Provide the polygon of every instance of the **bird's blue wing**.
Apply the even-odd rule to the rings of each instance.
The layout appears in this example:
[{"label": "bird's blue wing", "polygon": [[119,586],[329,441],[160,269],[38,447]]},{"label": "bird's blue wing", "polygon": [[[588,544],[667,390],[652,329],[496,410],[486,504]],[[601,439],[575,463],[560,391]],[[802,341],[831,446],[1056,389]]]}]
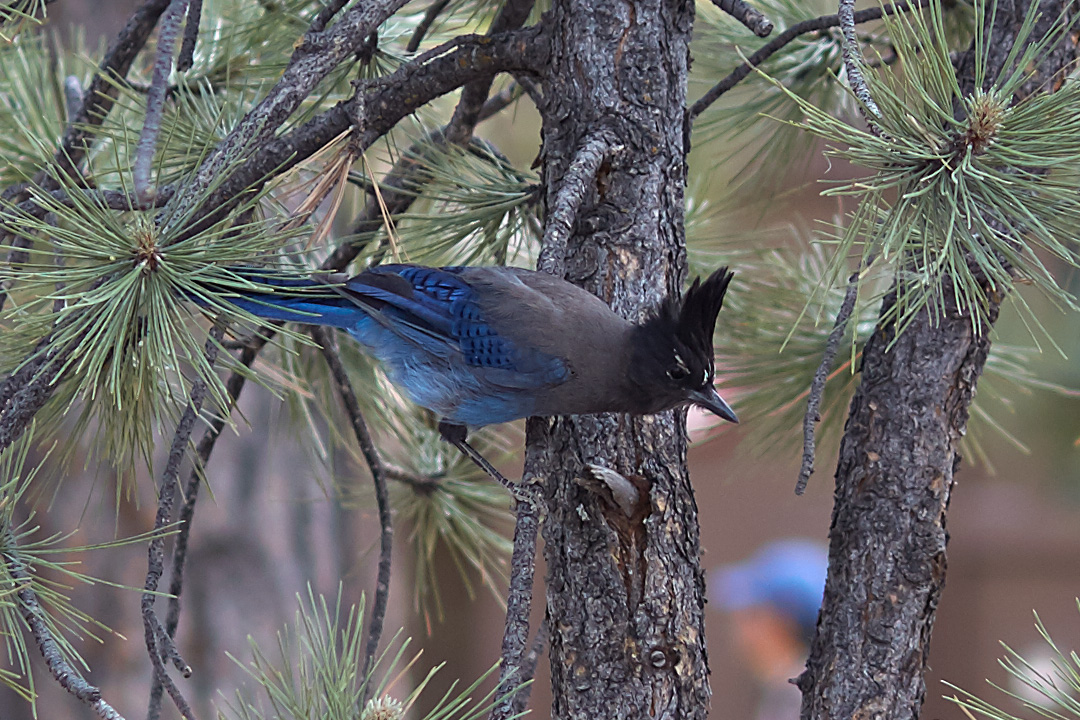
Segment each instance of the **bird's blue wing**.
[{"label": "bird's blue wing", "polygon": [[508,341],[487,321],[481,308],[479,291],[459,276],[462,268],[453,267],[441,268],[407,265],[384,265],[369,270],[349,280],[339,291],[366,311],[382,326],[391,330],[431,351],[438,352],[435,343],[459,351],[468,366],[505,371],[489,373],[488,380],[508,387],[531,388],[560,383],[570,376],[564,359]]}]

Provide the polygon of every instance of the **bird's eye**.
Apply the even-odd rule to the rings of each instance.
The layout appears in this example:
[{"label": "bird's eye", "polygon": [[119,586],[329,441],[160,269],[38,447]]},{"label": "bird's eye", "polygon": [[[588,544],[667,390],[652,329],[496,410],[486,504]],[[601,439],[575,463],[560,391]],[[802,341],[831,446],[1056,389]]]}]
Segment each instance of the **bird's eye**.
[{"label": "bird's eye", "polygon": [[680,365],[668,370],[666,374],[668,378],[674,381],[680,381],[685,379],[690,374],[688,369]]}]

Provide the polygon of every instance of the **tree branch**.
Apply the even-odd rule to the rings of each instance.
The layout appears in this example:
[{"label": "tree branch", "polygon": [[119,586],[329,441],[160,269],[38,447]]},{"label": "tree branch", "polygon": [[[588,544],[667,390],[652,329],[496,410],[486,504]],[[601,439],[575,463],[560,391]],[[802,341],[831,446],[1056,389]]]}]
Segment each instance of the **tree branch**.
[{"label": "tree branch", "polygon": [[[405,4],[408,0],[375,0],[356,4],[328,29],[308,31],[295,50],[280,79],[261,101],[252,109],[211,153],[184,187],[179,202],[181,211],[202,202],[207,190],[224,171],[226,167],[247,154],[265,155],[264,146],[307,97],[320,81],[355,51],[380,24]],[[265,173],[250,179],[246,187],[266,176]]]},{"label": "tree branch", "polygon": [[854,7],[855,0],[839,0],[838,15],[842,32],[842,56],[849,83],[852,90],[861,103],[860,109],[873,135],[881,136],[882,132],[878,124],[881,113],[872,96],[861,69],[863,62],[861,49],[855,31],[856,21]]},{"label": "tree branch", "polygon": [[[791,26],[771,41],[759,49],[744,62],[708,91],[692,105],[688,113],[688,124],[692,125],[699,115],[722,95],[734,87],[745,78],[758,66],[801,35],[840,26],[841,22],[838,13],[803,21]],[[929,0],[921,0],[916,3],[900,2],[888,5],[883,8],[870,8],[853,13],[853,23],[858,24],[879,19],[886,14],[890,15],[925,6]]]},{"label": "tree branch", "polygon": [[511,708],[511,717],[519,717],[523,715],[530,698],[534,678],[537,665],[549,638],[549,621],[545,615],[537,631],[529,651],[520,661],[521,673],[523,685],[514,695]]},{"label": "tree branch", "polygon": [[[463,144],[469,140],[479,120],[479,115],[489,95],[494,75],[490,75],[470,82],[462,88],[461,97],[448,124],[446,137],[449,142]],[[519,29],[527,19],[535,0],[506,0],[493,20],[486,36],[490,37],[502,33]]]},{"label": "tree branch", "polygon": [[185,72],[193,66],[195,48],[197,42],[203,4],[202,0],[190,0],[187,15],[180,51],[177,59],[176,68],[178,72]]},{"label": "tree branch", "polygon": [[[131,17],[107,51],[97,73],[84,94],[84,103],[75,114],[68,126],[54,160],[61,174],[67,174],[74,178],[78,177],[77,166],[85,154],[94,129],[102,123],[111,110],[118,92],[115,80],[125,78],[136,57],[144,46],[155,26],[159,17],[169,5],[170,0],[147,0]],[[46,189],[55,189],[48,179],[42,177]]]},{"label": "tree branch", "polygon": [[[231,404],[222,413],[216,416],[205,431],[196,448],[195,460],[183,493],[184,503],[181,507],[178,519],[177,534],[174,538],[167,614],[163,629],[163,633],[167,643],[171,645],[178,629],[180,606],[189,540],[199,491],[207,463],[232,409],[238,401],[246,380],[244,375],[234,370],[226,380],[226,392]],[[262,348],[273,334],[268,333],[255,339],[240,352],[239,364],[250,368]],[[151,713],[159,713],[164,686],[155,674],[152,681],[150,697]]]},{"label": "tree branch", "polygon": [[542,67],[550,50],[538,28],[530,27],[488,38],[472,35],[460,37],[401,66],[394,73],[362,84],[353,98],[342,102],[282,136],[269,141],[217,186],[203,203],[190,232],[196,232],[230,209],[237,196],[274,174],[285,172],[310,156],[355,124],[359,131],[355,141],[358,150],[365,150],[403,119],[425,104],[476,79],[514,71],[532,72]]},{"label": "tree branch", "polygon": [[132,170],[132,179],[135,193],[141,204],[149,202],[155,194],[151,185],[150,176],[165,104],[169,88],[168,78],[172,68],[175,45],[189,0],[172,0],[161,21],[152,73],[152,78],[147,98],[147,105]]},{"label": "tree branch", "polygon": [[0,452],[4,451],[8,446],[19,438],[35,415],[51,396],[56,386],[56,381],[67,361],[82,339],[76,338],[64,348],[44,350],[51,340],[51,335],[41,341],[28,359],[0,385],[0,398],[4,399],[0,410]]},{"label": "tree branch", "polygon": [[434,0],[429,7],[421,21],[417,26],[406,47],[407,52],[412,53],[417,51],[424,38],[438,17],[449,3],[450,0]]},{"label": "tree branch", "polygon": [[45,614],[33,589],[32,578],[25,562],[18,556],[16,539],[10,527],[5,527],[3,531],[5,549],[2,554],[4,565],[16,591],[16,595],[21,616],[29,629],[52,676],[66,691],[91,708],[97,715],[105,720],[124,720],[102,697],[100,689],[86,681],[77,670],[66,661],[44,618]]},{"label": "tree branch", "polygon": [[605,158],[615,147],[617,139],[608,128],[601,128],[588,134],[581,142],[563,177],[562,182],[547,217],[542,249],[538,263],[538,270],[562,277],[568,242],[582,202],[596,178],[601,164]]},{"label": "tree branch", "polygon": [[[163,573],[164,549],[164,538],[158,534],[150,543],[148,550],[148,567],[141,604],[144,626],[144,638],[156,679],[164,686],[182,716],[189,720],[195,719],[193,711],[167,673],[161,657],[162,651],[168,651],[171,640],[158,619],[154,609],[157,588]],[[154,528],[160,532],[171,522],[172,510],[182,461],[207,393],[207,384],[200,378],[193,383],[188,404],[183,413],[175,431],[165,469],[158,487],[159,499]],[[224,325],[218,321],[213,328],[205,344],[205,355],[208,363],[212,368],[217,356],[219,343],[224,335]],[[148,720],[156,720],[160,713],[160,703],[153,703],[153,692],[148,711]],[[175,662],[180,655],[168,652]]]},{"label": "tree branch", "polygon": [[[368,678],[373,668],[387,610],[392,556],[392,519],[384,466],[377,452],[358,403],[356,395],[329,331],[321,326],[311,330],[312,336],[321,348],[338,390],[338,394],[349,418],[355,437],[372,475],[381,529],[380,542],[380,553],[375,598],[369,622],[364,667],[362,677]],[[374,687],[368,682],[361,705],[365,705]]]},{"label": "tree branch", "polygon": [[714,4],[737,20],[759,37],[767,37],[772,31],[775,25],[759,11],[742,0],[713,0]]},{"label": "tree branch", "polygon": [[539,485],[528,481],[520,486],[520,490],[529,492],[536,499],[518,503],[510,571],[510,583],[507,601],[507,613],[501,649],[501,663],[498,687],[495,694],[496,702],[490,714],[490,720],[507,720],[517,716],[515,709],[517,695],[521,685],[532,678],[525,660],[525,651],[529,635],[529,621],[534,580],[536,545],[540,519],[539,508],[541,507]]},{"label": "tree branch", "polygon": [[349,0],[332,0],[324,5],[310,25],[309,32],[314,33],[318,33],[323,32],[331,19],[347,4]]},{"label": "tree branch", "polygon": [[[800,470],[795,490],[796,495],[802,495],[814,470],[815,450],[815,426],[820,420],[820,405],[827,379],[856,303],[860,270],[852,274],[849,279],[844,299],[835,319],[833,328],[829,335],[821,361],[812,381],[803,422],[803,452]],[[862,264],[864,268],[870,265],[869,259]]]}]

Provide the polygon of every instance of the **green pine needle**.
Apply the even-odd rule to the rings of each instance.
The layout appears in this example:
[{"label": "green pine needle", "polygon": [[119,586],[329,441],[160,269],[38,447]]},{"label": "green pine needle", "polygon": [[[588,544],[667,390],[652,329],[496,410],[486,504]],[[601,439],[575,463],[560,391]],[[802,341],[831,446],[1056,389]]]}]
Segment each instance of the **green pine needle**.
[{"label": "green pine needle", "polygon": [[[293,625],[278,633],[277,651],[274,658],[252,641],[251,646],[253,659],[247,666],[230,655],[257,683],[265,696],[264,703],[238,692],[236,704],[228,703],[222,717],[240,720],[355,720],[366,690],[371,687],[370,698],[359,713],[362,720],[400,720],[408,716],[420,695],[443,665],[436,666],[410,688],[402,686],[419,653],[406,660],[410,642],[397,633],[377,658],[369,675],[364,675],[366,637],[363,632],[364,600],[357,606],[343,607],[340,587],[335,601],[331,604],[323,595],[315,595],[309,585],[306,599],[298,596],[299,606]],[[493,666],[469,686],[458,692],[456,681],[450,689],[421,720],[477,720],[489,713],[495,702],[494,689],[480,695],[479,687],[495,671]]]},{"label": "green pine needle", "polygon": [[[540,235],[535,176],[517,169],[493,147],[476,139],[469,148],[430,142],[414,150],[408,157],[421,166],[426,182],[411,191],[418,195],[409,211],[394,218],[396,237],[393,246],[401,260],[429,265],[528,264],[538,251]],[[388,254],[387,247],[372,241],[384,232],[380,230],[368,236],[355,236],[354,241],[369,248],[368,256],[381,257]],[[366,185],[369,179],[354,175],[351,180]]]},{"label": "green pine needle", "polygon": [[[1034,615],[1037,630],[1049,649],[1053,659],[1051,668],[1037,667],[1006,644],[1001,642],[1006,654],[998,663],[1016,680],[1029,690],[1022,695],[1006,689],[988,680],[990,685],[1033,713],[1028,717],[1042,717],[1063,720],[1080,717],[1080,656],[1074,651],[1063,650],[1053,639],[1036,611]],[[956,693],[945,697],[962,708],[969,717],[979,716],[993,720],[1021,720],[1021,718],[949,682],[942,682]]]},{"label": "green pine needle", "polygon": [[43,167],[50,163],[64,131],[69,110],[66,106],[64,90],[65,79],[72,74],[85,88],[90,70],[85,63],[74,60],[71,54],[55,47],[44,33],[21,35],[9,45],[0,45],[0,126],[5,130],[0,135],[0,185],[7,186],[28,180]]},{"label": "green pine needle", "polygon": [[[756,453],[796,450],[801,447],[801,426],[806,407],[807,393],[822,356],[832,322],[843,299],[844,287],[821,288],[820,279],[827,273],[831,260],[825,244],[799,239],[792,248],[735,252],[726,248],[725,259],[739,268],[719,320],[715,344],[717,372],[722,384],[721,392],[733,398],[740,416],[755,425],[760,443],[747,438],[746,447]],[[962,447],[965,456],[990,466],[990,458],[984,448],[1001,438],[1026,453],[1025,443],[1006,428],[1003,417],[1013,411],[1010,400],[1035,390],[1073,396],[1077,391],[1041,380],[1031,368],[1040,348],[993,343]],[[889,276],[879,270],[865,278],[848,333],[851,352],[839,354],[825,384],[818,436],[819,447],[835,446],[839,439],[850,400],[857,386],[862,349],[876,326],[881,298],[888,285]]]},{"label": "green pine needle", "polygon": [[25,28],[42,24],[46,15],[46,0],[13,0],[0,7],[0,40],[7,42],[13,42]]},{"label": "green pine needle", "polygon": [[[260,285],[230,268],[251,263],[253,257],[274,258],[291,235],[275,233],[272,223],[236,220],[257,209],[262,197],[254,197],[236,214],[193,236],[186,236],[184,219],[170,212],[123,212],[109,209],[93,196],[69,187],[70,206],[33,187],[31,197],[49,212],[44,221],[26,213],[16,213],[7,225],[25,237],[47,236],[51,243],[36,242],[29,249],[29,261],[8,271],[14,287],[13,303],[0,317],[0,324],[7,326],[0,366],[10,370],[32,354],[42,337],[49,340],[38,352],[66,348],[74,349],[62,367],[66,392],[57,395],[66,404],[79,400],[83,415],[76,425],[80,432],[95,426],[103,456],[120,464],[139,455],[150,462],[156,431],[168,431],[186,404],[196,377],[209,386],[208,412],[220,412],[229,403],[221,377],[206,361],[207,326],[199,321],[204,313],[220,313],[223,318],[266,325],[228,303],[228,294]],[[223,367],[239,369],[230,355],[218,353]],[[198,299],[208,310],[200,310],[188,298]]]},{"label": "green pine needle", "polygon": [[[769,83],[763,76],[751,74],[703,112],[695,122],[692,163],[703,153],[707,165],[698,172],[709,173],[711,168],[721,168],[726,178],[740,178],[739,189],[761,196],[763,187],[777,186],[789,176],[792,168],[809,159],[813,145],[805,134],[788,125],[761,122],[761,114],[796,121],[801,118],[801,110],[786,93],[792,94],[832,114],[854,116],[855,107],[835,75],[842,66],[839,30],[803,35],[765,62],[762,69],[788,91]],[[738,67],[765,41],[754,37],[745,27],[711,2],[698,3],[692,50],[695,59],[690,86],[703,92]],[[774,35],[801,21],[836,11],[835,4],[818,0],[809,3],[796,0],[765,0],[755,4],[775,24]],[[731,173],[732,163],[739,169]]]},{"label": "green pine needle", "polygon": [[[856,195],[861,200],[836,248],[826,279],[826,286],[836,285],[847,272],[847,259],[858,246],[864,261],[873,256],[876,264],[894,268],[898,278],[896,306],[892,317],[901,332],[920,311],[927,310],[936,318],[943,311],[947,294],[952,294],[978,334],[987,330],[990,295],[1001,297],[1014,288],[1014,274],[1034,284],[1060,304],[1075,308],[1074,300],[1045,265],[1043,257],[1053,257],[1073,267],[1080,266],[1074,232],[1080,221],[1080,194],[1075,181],[1080,173],[1080,86],[1069,80],[1056,92],[1014,97],[1029,80],[1038,55],[1067,29],[1063,23],[1047,38],[1028,44],[1036,17],[1034,9],[1019,33],[1005,73],[985,90],[963,97],[946,47],[934,39],[945,36],[941,3],[936,0],[922,13],[907,13],[885,20],[903,71],[869,73],[866,80],[883,116],[877,121],[884,135],[877,136],[836,118],[784,89],[806,115],[800,126],[834,144],[829,153],[872,171],[867,177],[830,189],[826,194]],[[976,46],[981,48],[985,2],[976,2]],[[976,55],[976,78],[986,75],[985,57]]]},{"label": "green pine needle", "polygon": [[[73,643],[74,639],[88,638],[100,642],[99,633],[112,633],[111,629],[73,605],[68,594],[72,586],[101,584],[141,592],[142,588],[132,588],[93,577],[78,571],[78,557],[88,551],[144,543],[161,534],[155,531],[90,545],[74,546],[67,543],[75,533],[59,533],[41,538],[33,514],[20,522],[15,519],[16,508],[31,487],[41,482],[39,477],[55,446],[46,451],[37,466],[30,468],[27,463],[29,453],[38,441],[33,425],[20,439],[0,454],[0,555],[5,561],[0,562],[0,636],[5,652],[5,665],[0,665],[0,683],[9,687],[26,700],[33,702],[37,696],[32,668],[39,663],[31,657],[39,655],[38,648],[33,644],[16,594],[22,585],[11,576],[10,563],[16,561],[29,574],[29,587],[37,597],[43,612],[41,619],[55,642],[62,658],[77,671],[88,667]],[[164,532],[171,535],[175,528],[168,528]]]}]

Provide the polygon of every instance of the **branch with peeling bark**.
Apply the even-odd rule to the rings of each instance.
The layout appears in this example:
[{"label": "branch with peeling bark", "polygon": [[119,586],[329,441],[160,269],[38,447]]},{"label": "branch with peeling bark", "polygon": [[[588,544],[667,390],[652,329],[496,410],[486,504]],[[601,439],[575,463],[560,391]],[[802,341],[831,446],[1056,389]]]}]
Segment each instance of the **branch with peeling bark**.
[{"label": "branch with peeling bark", "polygon": [[[165,669],[163,657],[170,658],[186,678],[192,670],[184,663],[154,609],[157,588],[163,573],[164,549],[164,538],[159,534],[150,542],[148,550],[148,567],[141,604],[144,626],[144,636],[149,657],[153,666],[155,681],[165,688],[182,716],[187,720],[194,719],[194,713]],[[155,518],[154,530],[159,533],[170,524],[182,461],[207,393],[207,385],[201,378],[193,383],[188,404],[177,425],[166,464],[158,488],[158,508]],[[216,322],[205,345],[206,360],[211,367],[216,360],[220,341],[224,335],[224,325]],[[155,720],[160,714],[160,703],[153,702],[153,692],[147,719]]]},{"label": "branch with peeling bark", "polygon": [[64,657],[44,618],[44,611],[33,587],[31,575],[25,563],[18,555],[16,548],[16,539],[9,526],[3,530],[4,540],[3,564],[14,588],[20,614],[33,636],[49,672],[62,688],[93,710],[97,716],[106,720],[123,720],[119,713],[103,699],[99,688],[87,682],[80,674]]},{"label": "branch with peeling bark", "polygon": [[538,264],[538,270],[562,277],[568,242],[581,205],[589,189],[590,184],[595,182],[600,166],[607,155],[615,149],[617,138],[608,128],[600,128],[587,135],[580,144],[563,178],[555,199],[546,217],[543,247]]},{"label": "branch with peeling bark", "polygon": [[[312,336],[321,348],[354,433],[355,438],[371,473],[374,486],[380,524],[380,552],[377,576],[375,598],[368,625],[364,665],[361,677],[368,677],[373,668],[388,606],[393,541],[391,512],[384,464],[378,454],[360,409],[355,392],[337,350],[331,332],[321,326],[312,330]],[[361,705],[365,705],[374,685],[368,682]]]},{"label": "branch with peeling bark", "polygon": [[498,687],[495,696],[497,700],[490,714],[490,720],[508,720],[518,715],[519,696],[535,670],[535,662],[529,663],[526,654],[529,632],[531,605],[535,572],[535,559],[540,520],[540,484],[528,479],[520,489],[527,491],[534,500],[518,503],[511,561],[506,620],[501,648],[501,660]]},{"label": "branch with peeling bark", "polygon": [[855,31],[856,20],[854,6],[855,0],[840,0],[838,14],[843,39],[842,46],[842,54],[849,85],[861,104],[860,109],[871,131],[881,137],[882,133],[877,121],[881,114],[862,73],[863,60],[862,53]]},{"label": "branch with peeling bark", "polygon": [[[753,70],[800,36],[806,34],[842,26],[839,14],[814,18],[794,24],[755,52],[742,64],[715,85],[693,104],[688,111],[688,124],[692,125],[695,119],[707,108],[749,75]],[[853,13],[852,21],[855,25],[880,19],[885,15],[890,15],[925,6],[929,0],[921,0],[916,3],[900,2],[877,8],[870,8]]]},{"label": "branch with peeling bark", "polygon": [[741,0],[712,0],[715,5],[741,23],[759,37],[766,37],[772,32],[774,25],[760,11]]},{"label": "branch with peeling bark", "polygon": [[811,384],[803,424],[803,450],[800,469],[795,489],[796,495],[802,495],[814,470],[815,452],[815,426],[820,420],[820,406],[827,379],[855,306],[860,278],[863,271],[871,265],[873,260],[872,255],[864,261],[861,269],[850,276],[843,301],[835,319],[833,328],[829,334],[824,352]]}]

